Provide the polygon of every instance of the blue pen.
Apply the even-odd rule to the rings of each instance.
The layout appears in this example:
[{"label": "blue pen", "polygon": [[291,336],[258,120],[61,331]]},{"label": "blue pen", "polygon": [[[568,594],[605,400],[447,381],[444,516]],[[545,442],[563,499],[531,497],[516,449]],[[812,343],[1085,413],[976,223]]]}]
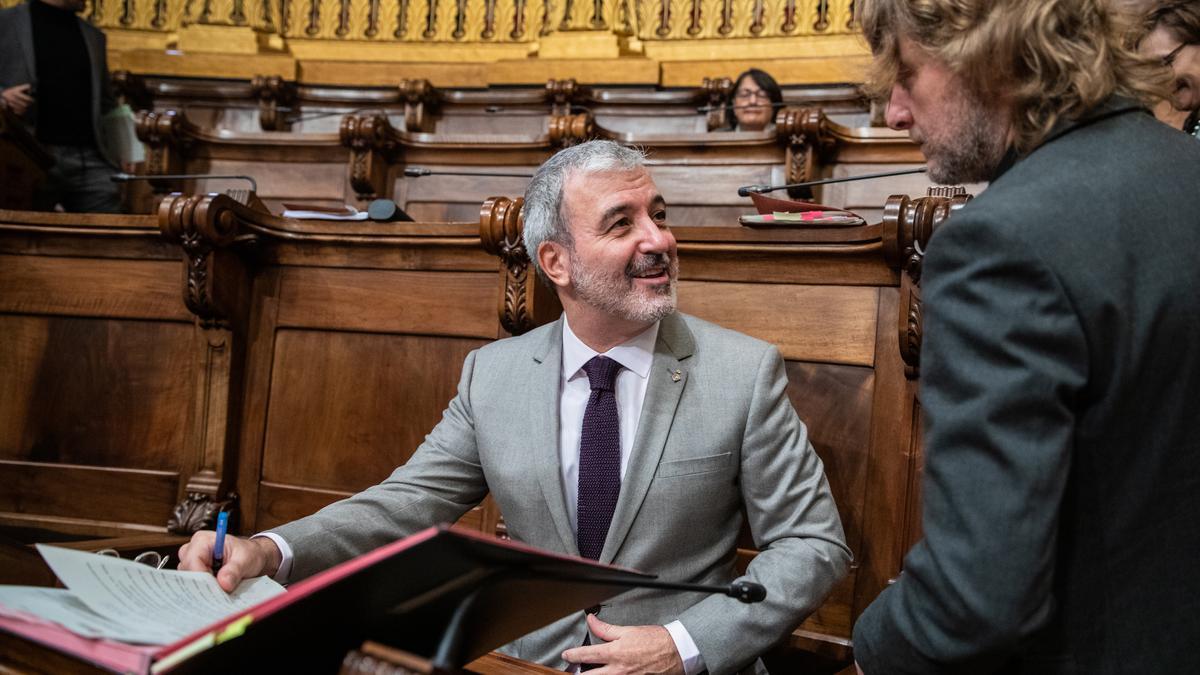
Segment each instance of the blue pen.
[{"label": "blue pen", "polygon": [[212,571],[214,575],[218,572],[223,563],[223,552],[224,544],[228,523],[228,512],[222,511],[218,513],[212,559]]}]

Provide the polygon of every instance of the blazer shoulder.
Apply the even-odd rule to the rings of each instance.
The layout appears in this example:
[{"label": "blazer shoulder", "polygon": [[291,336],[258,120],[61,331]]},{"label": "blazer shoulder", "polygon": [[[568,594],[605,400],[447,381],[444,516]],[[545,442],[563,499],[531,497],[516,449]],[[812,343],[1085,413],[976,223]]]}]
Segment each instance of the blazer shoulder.
[{"label": "blazer shoulder", "polygon": [[760,361],[765,353],[778,349],[771,343],[687,314],[679,313],[679,317],[684,323],[692,335],[697,353],[702,354],[720,351],[722,359]]}]

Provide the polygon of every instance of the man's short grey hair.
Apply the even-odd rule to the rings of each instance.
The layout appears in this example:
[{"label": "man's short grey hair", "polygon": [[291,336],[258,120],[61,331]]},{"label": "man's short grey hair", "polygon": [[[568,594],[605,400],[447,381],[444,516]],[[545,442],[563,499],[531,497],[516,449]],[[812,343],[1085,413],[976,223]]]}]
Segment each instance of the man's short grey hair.
[{"label": "man's short grey hair", "polygon": [[568,178],[575,173],[591,174],[612,171],[630,171],[644,166],[646,157],[644,151],[622,146],[609,140],[593,140],[562,150],[554,155],[536,170],[525,193],[523,210],[524,222],[523,237],[527,253],[539,275],[544,275],[537,258],[538,247],[544,242],[553,241],[570,248],[574,243],[563,209],[563,189]]}]

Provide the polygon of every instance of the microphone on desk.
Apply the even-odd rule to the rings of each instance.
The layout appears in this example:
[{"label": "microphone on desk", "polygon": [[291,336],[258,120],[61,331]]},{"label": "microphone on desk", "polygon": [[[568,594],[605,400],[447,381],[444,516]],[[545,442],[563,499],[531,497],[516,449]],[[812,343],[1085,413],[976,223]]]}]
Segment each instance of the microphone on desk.
[{"label": "microphone on desk", "polygon": [[928,168],[923,166],[918,168],[845,177],[824,179],[791,184],[773,186],[761,185],[750,185],[738,187],[738,196],[747,197],[753,193],[764,194],[780,190],[801,188],[827,184],[857,181],[896,176],[925,173]]},{"label": "microphone on desk", "polygon": [[399,206],[396,202],[390,199],[376,199],[369,204],[367,210],[368,218],[373,221],[378,222],[416,222],[413,218],[402,209]]},{"label": "microphone on desk", "polygon": [[450,170],[433,170],[421,167],[406,167],[403,172],[406,177],[447,176],[466,176],[531,178],[532,174],[504,172],[470,172]]},{"label": "microphone on desk", "polygon": [[134,181],[163,180],[186,180],[205,179],[244,180],[249,182],[252,191],[257,192],[257,182],[253,177],[246,175],[189,174],[136,175],[123,172],[119,172],[111,175],[109,180],[119,183]]},{"label": "microphone on desk", "polygon": [[755,582],[739,580],[723,585],[699,584],[665,581],[654,579],[639,579],[632,581],[626,577],[609,578],[602,573],[560,575],[543,571],[539,571],[543,578],[557,578],[568,581],[605,585],[617,585],[629,587],[698,592],[722,595],[734,598],[745,604],[761,602],[766,598],[767,592],[763,585]]}]

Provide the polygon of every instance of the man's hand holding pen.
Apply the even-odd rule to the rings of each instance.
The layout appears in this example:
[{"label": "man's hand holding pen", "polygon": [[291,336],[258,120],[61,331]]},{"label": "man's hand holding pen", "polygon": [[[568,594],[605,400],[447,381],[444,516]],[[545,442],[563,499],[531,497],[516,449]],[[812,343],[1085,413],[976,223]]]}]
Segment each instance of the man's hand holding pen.
[{"label": "man's hand holding pen", "polygon": [[[248,539],[234,536],[225,536],[223,547],[223,561],[216,575],[219,585],[227,592],[232,592],[243,579],[265,575],[274,576],[283,560],[280,551],[270,539],[262,537]],[[216,541],[216,533],[212,531],[201,531],[193,535],[192,539],[179,550],[179,570],[212,571],[214,546]]]}]

